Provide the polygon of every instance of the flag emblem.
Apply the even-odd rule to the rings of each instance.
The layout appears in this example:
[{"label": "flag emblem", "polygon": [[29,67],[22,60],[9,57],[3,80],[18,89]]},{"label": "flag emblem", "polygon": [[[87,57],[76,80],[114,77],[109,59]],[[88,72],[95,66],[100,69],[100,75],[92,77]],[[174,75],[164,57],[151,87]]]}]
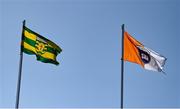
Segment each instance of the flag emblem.
[{"label": "flag emblem", "polygon": [[23,28],[23,33],[22,40],[21,49],[24,53],[32,55],[36,55],[37,60],[45,63],[51,63],[57,65],[60,63],[56,60],[56,56],[63,50],[60,47],[53,42],[48,39],[46,39],[46,38],[31,30],[25,26]]},{"label": "flag emblem", "polygon": [[161,72],[165,63],[166,59],[165,57],[154,51],[146,47],[141,43],[131,36],[128,32],[124,32],[124,55],[123,59],[126,61],[132,62],[140,65],[144,68],[150,70]]},{"label": "flag emblem", "polygon": [[139,54],[141,58],[142,61],[144,61],[142,62],[146,64],[149,63],[151,58],[150,57],[150,53],[147,51],[143,51],[142,48],[138,47],[137,46],[139,53]]},{"label": "flag emblem", "polygon": [[37,54],[41,55],[45,53],[47,50],[47,48],[48,44],[41,42],[37,40],[36,41],[36,45],[35,46]]}]

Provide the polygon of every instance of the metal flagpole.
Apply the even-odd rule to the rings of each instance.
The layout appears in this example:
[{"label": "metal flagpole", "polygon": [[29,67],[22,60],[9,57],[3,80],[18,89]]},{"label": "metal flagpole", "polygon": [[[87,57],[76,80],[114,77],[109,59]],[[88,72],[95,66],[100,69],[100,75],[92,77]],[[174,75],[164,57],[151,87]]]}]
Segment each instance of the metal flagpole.
[{"label": "metal flagpole", "polygon": [[124,84],[124,58],[123,60],[124,54],[124,23],[122,26],[122,50],[121,54],[122,52],[121,65],[121,109],[123,109],[123,98]]},{"label": "metal flagpole", "polygon": [[[20,56],[19,67],[19,71],[18,78],[17,87],[16,100],[15,108],[18,109],[19,107],[19,102],[20,92],[21,84],[22,70],[23,54],[22,49],[22,45],[19,47],[21,47],[20,50]],[[24,32],[23,34],[25,23],[25,19],[23,22],[22,35],[21,42],[22,44],[23,36]]]}]

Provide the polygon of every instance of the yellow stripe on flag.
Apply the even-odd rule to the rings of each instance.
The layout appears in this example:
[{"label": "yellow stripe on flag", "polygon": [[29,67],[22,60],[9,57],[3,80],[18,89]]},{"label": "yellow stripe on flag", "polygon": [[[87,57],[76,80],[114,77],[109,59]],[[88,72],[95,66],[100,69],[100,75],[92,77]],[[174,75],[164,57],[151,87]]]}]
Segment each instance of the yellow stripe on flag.
[{"label": "yellow stripe on flag", "polygon": [[36,41],[36,37],[38,37],[36,35],[31,33],[26,30],[24,30],[24,36],[34,41]]},{"label": "yellow stripe on flag", "polygon": [[49,52],[45,52],[45,53],[41,55],[43,57],[49,59],[55,60],[55,56],[56,58],[55,54],[53,54]]},{"label": "yellow stripe on flag", "polygon": [[34,52],[35,54],[36,52],[35,47],[32,46],[25,42],[22,42],[22,44],[24,47],[24,48]]}]

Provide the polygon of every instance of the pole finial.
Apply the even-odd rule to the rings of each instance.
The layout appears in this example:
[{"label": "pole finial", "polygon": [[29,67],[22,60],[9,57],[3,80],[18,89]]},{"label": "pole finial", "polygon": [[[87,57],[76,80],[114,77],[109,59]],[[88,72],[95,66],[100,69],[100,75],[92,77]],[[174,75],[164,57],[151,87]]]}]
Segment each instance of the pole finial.
[{"label": "pole finial", "polygon": [[122,24],[122,29],[124,29],[124,24]]},{"label": "pole finial", "polygon": [[23,20],[23,26],[25,26],[25,24],[26,20]]}]

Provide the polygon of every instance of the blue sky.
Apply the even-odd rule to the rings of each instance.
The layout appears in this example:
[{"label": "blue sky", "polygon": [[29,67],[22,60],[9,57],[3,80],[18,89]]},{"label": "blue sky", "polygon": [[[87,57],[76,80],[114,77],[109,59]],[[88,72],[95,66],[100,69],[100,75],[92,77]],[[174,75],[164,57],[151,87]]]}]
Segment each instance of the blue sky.
[{"label": "blue sky", "polygon": [[142,68],[138,65],[127,62],[125,62],[125,73],[124,106],[129,107],[180,107],[180,72],[179,68],[180,54],[179,44],[180,14],[180,2],[177,0],[93,0],[43,0],[29,0],[25,1],[21,0],[1,0],[0,3],[0,87],[0,107],[14,107],[15,103],[16,89],[18,73],[20,43],[22,28],[22,21],[26,19],[26,26],[58,44],[64,50],[57,58],[60,62],[59,66],[37,62],[35,56],[24,54],[23,67],[22,84],[20,100],[20,107],[88,107],[100,107],[113,108],[120,107],[120,96],[121,46],[121,25],[125,23],[125,30],[146,46],[163,55],[168,59],[164,69],[167,75],[161,73],[149,71]]}]

